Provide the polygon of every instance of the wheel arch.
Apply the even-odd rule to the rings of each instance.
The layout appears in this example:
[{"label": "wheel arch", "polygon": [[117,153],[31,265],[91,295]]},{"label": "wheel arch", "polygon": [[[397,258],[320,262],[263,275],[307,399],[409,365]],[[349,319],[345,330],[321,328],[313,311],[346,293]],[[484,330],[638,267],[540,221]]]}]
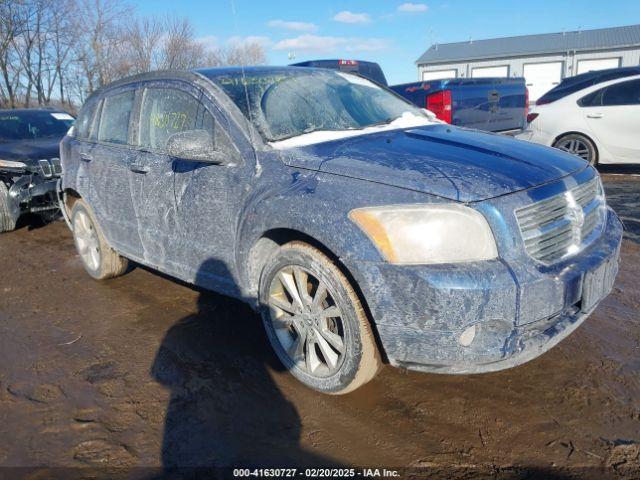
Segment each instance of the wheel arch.
[{"label": "wheel arch", "polygon": [[374,336],[377,347],[384,361],[387,362],[386,355],[378,332],[366,299],[362,290],[354,275],[336,253],[324,243],[313,236],[299,230],[291,228],[274,228],[264,232],[253,244],[248,254],[245,273],[250,290],[259,300],[259,286],[263,267],[280,246],[293,241],[300,241],[315,247],[329,258],[345,276],[353,288],[365,312]]},{"label": "wheel arch", "polygon": [[75,189],[71,188],[65,188],[63,191],[64,196],[63,198],[65,209],[70,212],[74,204],[77,200],[83,197]]}]

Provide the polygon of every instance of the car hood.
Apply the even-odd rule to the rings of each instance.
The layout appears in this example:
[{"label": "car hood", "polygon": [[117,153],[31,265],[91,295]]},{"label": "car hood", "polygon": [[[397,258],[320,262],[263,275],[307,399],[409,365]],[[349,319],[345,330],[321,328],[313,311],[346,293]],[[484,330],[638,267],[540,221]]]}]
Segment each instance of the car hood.
[{"label": "car hood", "polygon": [[59,144],[62,138],[45,138],[43,139],[23,140],[0,143],[0,159],[15,160],[32,160],[47,159],[55,157],[59,157]]},{"label": "car hood", "polygon": [[550,148],[496,134],[492,134],[444,125],[434,125],[365,135],[288,149],[280,151],[284,162],[291,166],[310,169],[414,190],[462,202],[475,202],[534,187],[557,179],[586,168],[587,163],[575,156]]}]

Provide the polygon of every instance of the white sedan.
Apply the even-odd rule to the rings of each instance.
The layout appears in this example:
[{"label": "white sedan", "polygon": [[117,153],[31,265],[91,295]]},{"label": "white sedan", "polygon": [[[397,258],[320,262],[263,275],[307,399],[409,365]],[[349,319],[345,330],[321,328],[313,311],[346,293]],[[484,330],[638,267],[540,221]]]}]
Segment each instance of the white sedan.
[{"label": "white sedan", "polygon": [[549,103],[534,106],[528,117],[529,124],[527,130],[520,134],[518,138],[558,148],[580,156],[591,164],[620,163],[640,163],[640,74],[593,85]]}]

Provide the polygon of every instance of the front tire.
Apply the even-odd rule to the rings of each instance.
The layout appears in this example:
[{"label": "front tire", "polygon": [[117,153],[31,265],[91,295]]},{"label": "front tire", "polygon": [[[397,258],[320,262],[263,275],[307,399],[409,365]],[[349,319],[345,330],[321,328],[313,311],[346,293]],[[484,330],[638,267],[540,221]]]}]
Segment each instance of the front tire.
[{"label": "front tire", "polygon": [[318,391],[329,394],[343,394],[353,391],[374,378],[381,366],[381,360],[369,322],[357,295],[346,277],[334,263],[318,249],[301,242],[291,242],[279,248],[263,268],[260,283],[260,299],[263,306],[263,320],[268,337],[279,358],[286,368],[301,382]]},{"label": "front tire", "polygon": [[598,162],[598,155],[597,150],[593,142],[588,137],[575,133],[562,136],[554,142],[553,147],[554,147],[567,152],[578,156],[589,163],[591,165],[595,166]]},{"label": "front tire", "polygon": [[71,211],[71,221],[75,245],[84,267],[88,274],[95,279],[102,280],[116,277],[126,272],[128,265],[128,260],[115,252],[108,244],[92,212],[88,206],[82,199],[77,199],[74,204]]},{"label": "front tire", "polygon": [[16,225],[16,221],[10,213],[9,202],[9,194],[8,189],[5,184],[1,179],[0,181],[0,233],[11,231],[15,229]]}]

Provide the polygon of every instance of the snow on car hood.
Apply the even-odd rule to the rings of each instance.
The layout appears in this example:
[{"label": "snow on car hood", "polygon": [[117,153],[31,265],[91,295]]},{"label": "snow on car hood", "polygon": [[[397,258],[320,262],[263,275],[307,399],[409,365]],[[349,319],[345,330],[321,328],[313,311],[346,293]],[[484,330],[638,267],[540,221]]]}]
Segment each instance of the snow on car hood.
[{"label": "snow on car hood", "polygon": [[288,139],[268,143],[274,148],[280,150],[304,146],[363,135],[398,129],[416,127],[430,125],[436,123],[435,117],[427,117],[414,115],[410,112],[405,112],[404,114],[388,124],[368,127],[361,129],[326,131],[328,130],[317,131],[306,134],[299,135]]},{"label": "snow on car hood", "polygon": [[558,150],[495,134],[491,134],[439,124],[433,124],[415,128],[395,129],[308,145],[287,148],[279,151],[283,161],[289,165],[415,190],[462,202],[479,201],[544,184],[586,168],[588,164],[579,158]]}]

